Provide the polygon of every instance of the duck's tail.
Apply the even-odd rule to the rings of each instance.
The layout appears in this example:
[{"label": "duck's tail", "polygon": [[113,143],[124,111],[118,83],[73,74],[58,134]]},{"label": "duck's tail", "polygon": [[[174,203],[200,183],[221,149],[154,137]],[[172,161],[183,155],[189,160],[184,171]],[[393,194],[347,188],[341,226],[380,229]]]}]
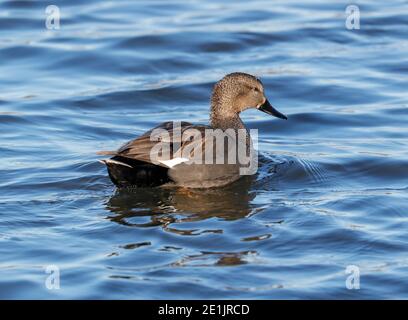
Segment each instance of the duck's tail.
[{"label": "duck's tail", "polygon": [[164,167],[158,166],[152,164],[137,160],[119,156],[114,156],[113,158],[100,160],[99,161],[107,166],[109,176],[113,183],[118,187],[150,187],[162,185],[170,181],[170,179],[167,173],[168,169]]}]

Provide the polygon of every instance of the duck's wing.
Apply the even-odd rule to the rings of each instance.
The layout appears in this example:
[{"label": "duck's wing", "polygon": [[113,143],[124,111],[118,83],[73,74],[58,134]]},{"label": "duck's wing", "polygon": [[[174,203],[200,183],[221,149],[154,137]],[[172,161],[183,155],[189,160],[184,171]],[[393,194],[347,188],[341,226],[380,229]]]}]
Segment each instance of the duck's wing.
[{"label": "duck's wing", "polygon": [[[103,151],[98,154],[109,155],[131,159],[153,164],[169,168],[171,168],[180,163],[190,160],[196,148],[204,148],[205,144],[205,130],[212,128],[204,125],[193,125],[188,122],[181,122],[177,123],[169,122],[165,122],[143,134],[137,138],[126,143],[116,151]],[[160,146],[166,145],[169,151],[167,155],[163,155],[163,150]],[[187,139],[188,135],[191,138]]]}]

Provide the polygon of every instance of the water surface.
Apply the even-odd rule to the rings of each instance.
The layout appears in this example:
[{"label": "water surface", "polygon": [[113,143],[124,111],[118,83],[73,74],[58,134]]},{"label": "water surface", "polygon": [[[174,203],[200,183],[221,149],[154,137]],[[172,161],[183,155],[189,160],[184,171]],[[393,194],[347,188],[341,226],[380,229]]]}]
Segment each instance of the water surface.
[{"label": "water surface", "polygon": [[[344,12],[347,1],[136,1],[57,1],[62,16],[60,30],[47,30],[44,25],[46,1],[0,1],[0,298],[77,299],[140,298],[163,299],[212,298],[219,299],[324,298],[371,299],[408,298],[408,95],[408,6],[406,1],[379,2],[357,1],[361,11],[361,30],[346,30]],[[214,82],[232,71],[249,72],[261,77],[271,103],[290,117],[286,122],[253,110],[242,115],[249,128],[259,128],[260,167],[258,175],[222,189],[186,192],[177,190],[145,189],[134,191],[116,191],[95,153],[99,150],[113,149],[162,121],[183,120],[204,123],[208,121],[209,97]],[[47,290],[45,268],[52,264],[60,269],[60,290]],[[352,264],[360,269],[360,290],[347,290],[345,269]]]}]

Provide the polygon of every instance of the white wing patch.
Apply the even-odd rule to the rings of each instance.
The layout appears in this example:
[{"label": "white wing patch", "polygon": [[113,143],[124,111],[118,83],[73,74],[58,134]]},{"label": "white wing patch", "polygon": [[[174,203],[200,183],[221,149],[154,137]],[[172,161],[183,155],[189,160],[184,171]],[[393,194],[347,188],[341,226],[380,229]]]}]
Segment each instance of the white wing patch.
[{"label": "white wing patch", "polygon": [[178,157],[168,160],[159,160],[159,162],[170,168],[172,168],[177,165],[181,163],[183,163],[189,161],[189,159],[187,158]]}]

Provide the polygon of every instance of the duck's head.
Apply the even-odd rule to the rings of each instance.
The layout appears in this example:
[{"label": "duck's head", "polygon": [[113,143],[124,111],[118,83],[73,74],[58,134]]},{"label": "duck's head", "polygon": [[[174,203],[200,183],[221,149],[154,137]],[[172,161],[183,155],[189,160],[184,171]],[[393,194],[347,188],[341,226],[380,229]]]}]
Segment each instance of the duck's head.
[{"label": "duck's head", "polygon": [[278,111],[270,104],[265,95],[262,82],[257,78],[249,74],[237,72],[227,75],[215,84],[213,91],[211,102],[212,114],[223,117],[233,116],[247,109],[254,108],[276,117],[287,120],[286,116]]}]

